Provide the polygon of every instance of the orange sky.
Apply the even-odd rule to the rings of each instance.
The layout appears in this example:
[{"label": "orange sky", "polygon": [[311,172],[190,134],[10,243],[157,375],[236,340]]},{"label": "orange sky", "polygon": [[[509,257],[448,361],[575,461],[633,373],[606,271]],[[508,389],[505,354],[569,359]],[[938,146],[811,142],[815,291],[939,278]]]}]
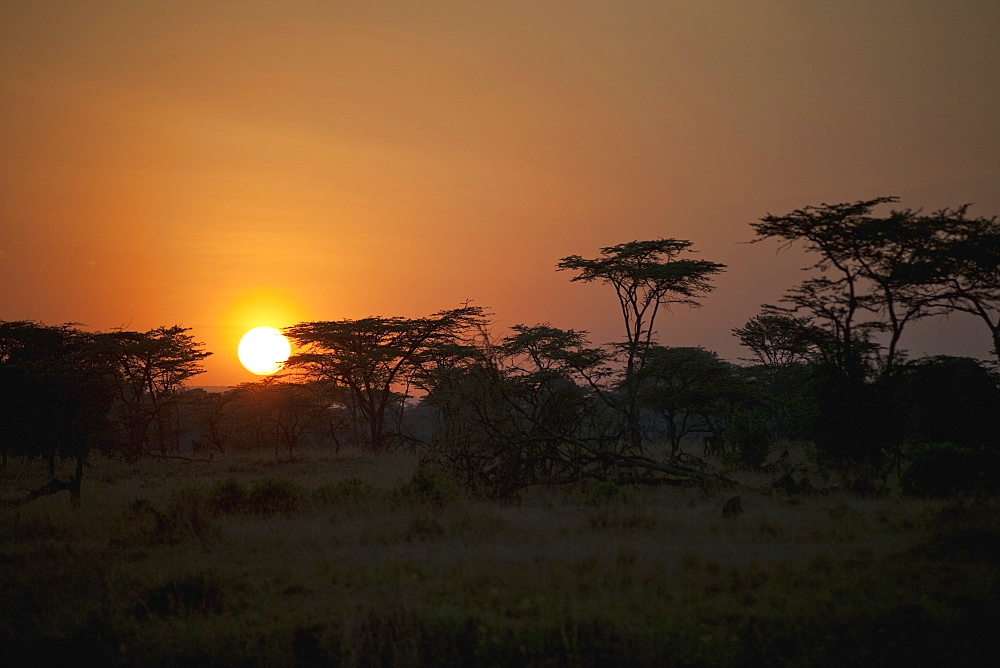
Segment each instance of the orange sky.
[{"label": "orange sky", "polygon": [[[498,331],[517,322],[590,330],[596,343],[621,338],[616,301],[608,288],[573,283],[553,266],[565,255],[595,256],[601,246],[664,236],[692,240],[704,258],[731,265],[702,309],[664,315],[658,329],[666,345],[703,345],[733,360],[742,354],[730,332],[800,279],[801,256],[774,254],[774,245],[745,246],[753,219],[811,204],[898,195],[902,206],[936,208],[973,202],[973,215],[1000,215],[1000,4],[993,0],[945,2],[896,1],[426,2],[201,2],[6,0],[0,4],[0,319],[82,323],[93,329],[185,326],[214,353],[199,384],[230,384],[254,379],[236,361],[237,338],[250,327],[379,315],[421,316],[471,300],[496,312]],[[916,352],[987,355],[986,328],[955,319],[914,331],[904,344]]]}]

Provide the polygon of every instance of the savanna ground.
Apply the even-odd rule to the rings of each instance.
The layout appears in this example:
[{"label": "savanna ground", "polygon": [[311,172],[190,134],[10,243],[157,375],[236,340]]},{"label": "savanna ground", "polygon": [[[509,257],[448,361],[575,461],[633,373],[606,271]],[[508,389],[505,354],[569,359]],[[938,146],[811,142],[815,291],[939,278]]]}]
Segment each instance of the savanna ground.
[{"label": "savanna ground", "polygon": [[[468,498],[442,477],[419,470],[413,455],[304,450],[294,462],[274,462],[273,454],[216,456],[212,462],[147,460],[134,465],[94,456],[84,478],[82,505],[74,509],[66,493],[0,512],[0,659],[4,665],[53,665],[66,660],[87,665],[794,665],[975,665],[988,663],[1000,645],[1000,504],[994,499],[917,500],[891,493],[866,498],[840,491],[796,496],[739,489],[629,488],[603,483],[527,490],[509,504]],[[1,472],[0,498],[15,498],[45,481],[45,463],[14,458]],[[742,496],[743,514],[726,519],[722,507],[733,494]],[[730,473],[749,485],[760,486],[772,477]]]}]

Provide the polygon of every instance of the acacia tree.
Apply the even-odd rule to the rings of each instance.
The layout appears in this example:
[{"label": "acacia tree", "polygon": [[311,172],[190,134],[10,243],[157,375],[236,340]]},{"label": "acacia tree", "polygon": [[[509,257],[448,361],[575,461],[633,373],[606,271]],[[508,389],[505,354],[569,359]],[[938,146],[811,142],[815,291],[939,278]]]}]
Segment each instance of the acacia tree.
[{"label": "acacia tree", "polygon": [[124,454],[127,459],[135,460],[144,455],[151,425],[154,429],[162,452],[166,448],[167,421],[177,394],[185,381],[205,370],[199,364],[212,353],[204,351],[183,326],[154,328],[146,332],[126,331],[114,331],[98,335],[106,357],[115,371],[117,382],[118,409],[124,433]]},{"label": "acacia tree", "polygon": [[466,306],[461,308],[438,312],[428,317],[415,319],[372,317],[356,320],[325,321],[300,323],[284,330],[300,351],[289,358],[285,368],[301,370],[309,379],[330,381],[349,390],[355,407],[367,424],[369,444],[376,451],[391,446],[398,436],[387,429],[388,410],[406,395],[396,391],[406,387],[417,370],[435,363],[430,353],[435,344],[457,341],[470,330],[482,324],[484,315],[479,307]]},{"label": "acacia tree", "polygon": [[635,241],[603,248],[599,257],[589,260],[576,255],[564,257],[557,265],[557,269],[577,272],[572,281],[598,282],[612,285],[618,299],[625,328],[626,339],[622,346],[624,358],[623,383],[625,394],[623,411],[628,429],[630,446],[641,451],[643,437],[640,421],[638,397],[639,385],[632,380],[642,370],[645,360],[643,353],[653,342],[656,319],[662,308],[675,304],[697,307],[700,299],[714,288],[710,280],[726,268],[723,264],[688,257],[692,243],[685,240],[664,238],[650,241]]},{"label": "acacia tree", "polygon": [[[82,476],[90,448],[97,443],[107,427],[107,416],[113,397],[110,373],[95,343],[95,336],[68,325],[48,326],[26,321],[0,322],[0,437],[2,441],[4,464],[9,453],[43,457],[48,460],[50,483],[21,499],[3,502],[5,506],[19,505],[45,495],[68,489],[74,502],[79,502]],[[66,481],[56,480],[56,456],[76,458],[75,473]]]},{"label": "acacia tree", "polygon": [[949,308],[976,316],[988,327],[992,341],[994,353],[1000,363],[1000,221],[996,218],[967,218],[968,205],[954,209],[943,209],[929,217],[929,222],[941,230],[934,245],[923,260],[938,271],[938,280],[944,285],[944,293],[940,302]]},{"label": "acacia tree", "polygon": [[830,352],[838,349],[827,331],[813,324],[812,316],[796,317],[787,315],[766,313],[751,318],[743,327],[732,330],[742,344],[753,353],[753,358],[741,358],[755,365],[740,369],[745,386],[753,390],[760,406],[766,407],[769,426],[777,433],[790,438],[799,438],[806,430],[814,405],[810,392],[810,377],[815,364],[833,364]]},{"label": "acacia tree", "polygon": [[807,279],[788,292],[781,301],[789,307],[765,305],[765,313],[788,315],[805,311],[815,324],[825,331],[830,345],[822,346],[820,352],[850,380],[860,383],[871,370],[865,359],[884,350],[873,341],[875,333],[886,332],[887,340],[882,357],[882,374],[893,374],[901,352],[899,345],[904,330],[912,321],[943,314],[941,271],[933,252],[940,246],[943,219],[930,219],[913,210],[893,210],[883,217],[872,215],[875,207],[899,201],[897,197],[879,197],[874,199],[842,204],[809,206],[782,216],[768,215],[751,225],[757,235],[754,243],[773,238],[783,241],[782,249],[798,242],[819,258],[806,270],[819,270],[819,275]]},{"label": "acacia tree", "polygon": [[808,317],[797,317],[775,314],[762,314],[752,318],[741,328],[733,328],[733,332],[739,339],[742,345],[747,348],[754,354],[754,358],[743,360],[754,362],[770,369],[791,367],[795,365],[814,360],[818,354],[819,345],[823,338],[822,331],[812,325],[812,319]]},{"label": "acacia tree", "polygon": [[281,382],[270,384],[265,392],[267,396],[266,403],[270,419],[274,427],[276,439],[276,458],[277,456],[277,440],[287,447],[289,460],[293,459],[295,448],[299,445],[306,433],[318,426],[324,419],[328,408],[325,402],[310,384]]},{"label": "acacia tree", "polygon": [[899,201],[894,197],[881,197],[870,200],[800,209],[783,216],[768,215],[752,225],[760,241],[772,237],[783,241],[785,246],[799,243],[819,257],[809,268],[820,272],[789,291],[782,300],[788,307],[765,305],[765,313],[790,315],[803,312],[825,335],[817,338],[821,365],[817,370],[818,439],[838,453],[875,460],[899,442],[899,430],[893,427],[893,395],[897,390],[902,350],[899,345],[905,327],[919,319],[946,314],[949,310],[964,310],[985,319],[996,341],[1000,323],[997,308],[1000,298],[1000,234],[994,219],[967,219],[965,207],[924,215],[920,210],[892,210],[884,216],[874,215],[874,208]]},{"label": "acacia tree", "polygon": [[425,403],[435,409],[441,419],[425,457],[474,491],[503,497],[527,485],[571,482],[585,479],[673,484],[711,483],[733,484],[727,480],[676,462],[662,462],[634,453],[627,447],[615,447],[621,433],[620,420],[610,415],[619,409],[602,381],[610,372],[608,350],[591,347],[582,332],[554,328],[548,325],[516,325],[510,335],[493,344],[486,335],[475,345],[456,346],[442,352],[451,363],[439,365],[421,380],[428,392]]},{"label": "acacia tree", "polygon": [[606,356],[602,350],[591,348],[582,332],[558,329],[547,325],[514,325],[511,334],[494,343],[484,330],[477,339],[460,346],[447,346],[438,351],[444,362],[420,376],[420,386],[428,391],[425,404],[436,412],[438,419],[426,457],[470,489],[502,497],[527,485],[578,479],[596,460],[584,443],[596,437],[595,423],[601,419],[591,390],[583,377],[599,374]]},{"label": "acacia tree", "polygon": [[229,435],[229,423],[232,418],[230,405],[238,394],[233,390],[228,390],[224,392],[207,392],[203,389],[197,388],[184,392],[183,399],[193,414],[197,432],[192,445],[195,450],[206,448],[224,452]]},{"label": "acacia tree", "polygon": [[682,440],[691,433],[704,432],[721,433],[730,414],[736,409],[742,397],[732,365],[720,360],[717,354],[699,347],[674,347],[652,346],[647,352],[647,363],[637,380],[639,384],[639,398],[642,405],[656,411],[661,415],[673,456],[679,452]]}]

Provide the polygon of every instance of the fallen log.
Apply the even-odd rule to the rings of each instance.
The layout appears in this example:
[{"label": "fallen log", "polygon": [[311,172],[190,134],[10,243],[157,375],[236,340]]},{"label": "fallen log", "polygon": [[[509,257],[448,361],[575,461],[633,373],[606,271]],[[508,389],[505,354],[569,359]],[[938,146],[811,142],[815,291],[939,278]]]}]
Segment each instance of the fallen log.
[{"label": "fallen log", "polygon": [[67,480],[61,480],[54,477],[44,486],[31,492],[22,498],[0,500],[0,508],[7,509],[16,508],[24,505],[44,496],[52,495],[65,490],[70,492],[72,502],[76,507],[80,502],[80,487],[81,477],[74,475]]}]

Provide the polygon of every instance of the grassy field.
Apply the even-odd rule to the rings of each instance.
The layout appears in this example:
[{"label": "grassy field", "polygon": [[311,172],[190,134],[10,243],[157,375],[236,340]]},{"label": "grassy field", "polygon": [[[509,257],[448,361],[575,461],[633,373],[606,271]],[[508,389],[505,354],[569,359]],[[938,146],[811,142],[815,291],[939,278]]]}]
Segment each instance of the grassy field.
[{"label": "grassy field", "polygon": [[[1000,646],[1000,506],[995,499],[913,500],[892,493],[873,499],[838,493],[804,495],[690,488],[625,488],[604,483],[527,491],[508,504],[469,499],[443,478],[418,469],[414,456],[305,451],[296,462],[275,462],[272,455],[228,455],[209,462],[145,461],[133,466],[97,457],[85,474],[82,506],[74,510],[66,493],[0,512],[0,652],[4,665],[52,665],[65,660],[104,665],[838,665],[848,661],[869,665],[982,665]],[[14,498],[45,482],[44,463],[12,460],[0,475],[0,498]],[[742,496],[743,514],[726,519],[721,508],[734,493]]]}]

